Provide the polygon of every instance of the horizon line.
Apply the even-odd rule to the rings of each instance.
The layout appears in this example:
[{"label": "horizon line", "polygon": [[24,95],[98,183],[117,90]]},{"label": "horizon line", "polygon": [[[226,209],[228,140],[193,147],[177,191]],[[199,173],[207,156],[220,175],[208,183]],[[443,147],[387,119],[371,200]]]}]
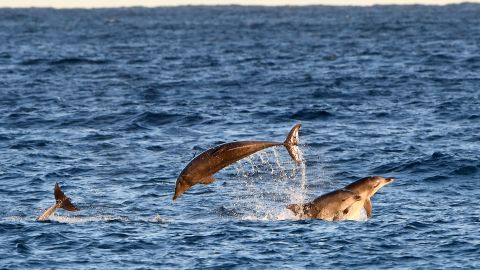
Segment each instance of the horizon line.
[{"label": "horizon line", "polygon": [[442,6],[455,5],[476,4],[480,4],[480,2],[474,1],[447,1],[443,3],[432,3],[428,0],[413,0],[401,1],[388,1],[385,3],[375,3],[376,1],[365,1],[368,2],[364,4],[358,3],[352,3],[356,1],[348,1],[349,3],[338,4],[336,3],[311,3],[289,4],[285,3],[249,4],[242,3],[218,4],[204,4],[200,3],[188,4],[189,3],[181,4],[173,4],[143,5],[139,4],[125,5],[94,5],[90,6],[84,5],[74,6],[76,5],[66,6],[44,5],[20,5],[4,6],[0,4],[0,9],[43,9],[41,8],[50,9],[112,9],[116,8],[120,9],[125,8],[157,8],[180,7],[229,7],[233,6],[244,7],[303,7],[314,6],[337,7],[362,7],[385,6]]}]

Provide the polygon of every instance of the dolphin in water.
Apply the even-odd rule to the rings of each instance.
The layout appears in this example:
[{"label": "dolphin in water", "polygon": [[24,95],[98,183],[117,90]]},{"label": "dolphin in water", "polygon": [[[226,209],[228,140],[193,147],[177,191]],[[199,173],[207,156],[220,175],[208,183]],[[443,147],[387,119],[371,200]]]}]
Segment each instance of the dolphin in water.
[{"label": "dolphin in water", "polygon": [[350,190],[340,189],[342,190],[336,190],[323,195],[317,198],[313,201],[305,204],[291,204],[287,206],[295,215],[301,218],[309,218],[320,219],[330,221],[334,221],[343,220],[345,215],[350,211],[350,207],[363,198]]},{"label": "dolphin in water", "polygon": [[80,209],[75,206],[71,203],[70,198],[68,197],[62,192],[58,183],[56,183],[54,189],[54,194],[56,202],[42,214],[38,217],[37,217],[36,221],[44,221],[48,219],[59,207],[68,211],[79,211]]},{"label": "dolphin in water", "polygon": [[176,181],[176,186],[173,201],[192,186],[199,183],[204,184],[209,184],[215,181],[213,175],[222,169],[235,162],[266,148],[277,146],[285,146],[289,154],[297,164],[302,163],[298,148],[299,138],[298,132],[302,124],[297,124],[292,128],[284,142],[254,141],[241,141],[222,144],[207,150],[199,155],[189,162],[187,166],[181,172]]},{"label": "dolphin in water", "polygon": [[362,197],[362,200],[359,201],[352,205],[351,209],[344,217],[345,220],[358,220],[362,217],[362,212],[365,211],[368,219],[372,217],[372,207],[371,198],[378,190],[384,186],[393,182],[395,178],[386,178],[382,176],[370,176],[358,180],[346,186],[344,189],[349,190]]}]

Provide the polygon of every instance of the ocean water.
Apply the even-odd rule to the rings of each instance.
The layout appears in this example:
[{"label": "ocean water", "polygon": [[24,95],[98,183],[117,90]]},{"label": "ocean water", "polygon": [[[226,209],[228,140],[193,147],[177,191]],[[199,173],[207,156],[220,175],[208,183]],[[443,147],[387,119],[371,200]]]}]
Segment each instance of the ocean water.
[{"label": "ocean water", "polygon": [[[147,9],[139,8],[89,10],[0,9],[0,269],[260,269],[480,269],[480,239],[480,5],[466,4],[447,6],[301,7],[191,7]],[[213,185],[197,185],[172,203],[176,176],[194,156],[219,143],[251,139],[283,141],[292,125],[301,122],[300,137],[305,166],[295,166],[284,148],[267,149],[219,172]],[[307,201],[370,174],[397,178],[393,184],[385,186],[373,198],[373,217],[367,221],[326,222],[319,220],[297,220],[284,208],[288,203]],[[67,195],[82,209],[79,213],[60,210],[46,222],[35,222],[35,218],[53,203],[53,185],[58,181]]]}]

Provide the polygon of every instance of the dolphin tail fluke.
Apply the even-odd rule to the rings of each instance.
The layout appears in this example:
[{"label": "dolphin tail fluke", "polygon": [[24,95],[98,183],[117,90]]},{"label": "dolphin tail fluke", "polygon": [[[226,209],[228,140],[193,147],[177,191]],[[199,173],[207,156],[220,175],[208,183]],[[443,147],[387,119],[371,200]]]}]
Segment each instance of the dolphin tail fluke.
[{"label": "dolphin tail fluke", "polygon": [[286,147],[289,154],[294,161],[298,164],[302,163],[303,161],[300,155],[298,147],[299,141],[299,130],[301,126],[301,124],[296,124],[291,130],[288,135],[284,143],[285,147]]},{"label": "dolphin tail fluke", "polygon": [[69,197],[68,197],[62,192],[58,183],[56,183],[55,186],[54,190],[54,194],[56,201],[57,204],[59,208],[62,208],[68,211],[79,211],[80,209],[73,205]]}]

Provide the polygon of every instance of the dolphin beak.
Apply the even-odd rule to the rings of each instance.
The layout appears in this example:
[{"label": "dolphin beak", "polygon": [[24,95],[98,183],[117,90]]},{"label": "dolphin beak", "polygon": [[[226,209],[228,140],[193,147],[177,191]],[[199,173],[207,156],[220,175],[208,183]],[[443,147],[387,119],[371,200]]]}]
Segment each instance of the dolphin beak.
[{"label": "dolphin beak", "polygon": [[393,178],[386,178],[385,181],[386,179],[386,184],[392,183],[395,179]]}]

